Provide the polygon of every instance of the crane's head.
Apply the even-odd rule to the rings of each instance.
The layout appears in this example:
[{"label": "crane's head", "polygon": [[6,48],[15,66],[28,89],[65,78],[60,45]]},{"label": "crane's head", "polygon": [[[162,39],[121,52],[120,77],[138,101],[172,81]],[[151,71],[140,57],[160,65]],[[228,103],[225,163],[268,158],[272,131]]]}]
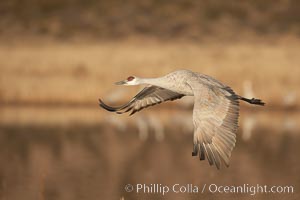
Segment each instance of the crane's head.
[{"label": "crane's head", "polygon": [[134,76],[130,76],[125,80],[114,83],[117,85],[138,85],[139,83],[139,79],[136,77]]}]

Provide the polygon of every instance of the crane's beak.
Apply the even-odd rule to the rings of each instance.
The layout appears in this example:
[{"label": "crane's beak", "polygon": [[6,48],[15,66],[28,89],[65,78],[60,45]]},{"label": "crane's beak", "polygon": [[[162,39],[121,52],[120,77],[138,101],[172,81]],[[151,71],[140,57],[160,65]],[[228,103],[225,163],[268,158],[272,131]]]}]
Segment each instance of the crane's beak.
[{"label": "crane's beak", "polygon": [[115,85],[123,85],[127,84],[128,81],[127,80],[123,80],[123,81],[116,82]]}]

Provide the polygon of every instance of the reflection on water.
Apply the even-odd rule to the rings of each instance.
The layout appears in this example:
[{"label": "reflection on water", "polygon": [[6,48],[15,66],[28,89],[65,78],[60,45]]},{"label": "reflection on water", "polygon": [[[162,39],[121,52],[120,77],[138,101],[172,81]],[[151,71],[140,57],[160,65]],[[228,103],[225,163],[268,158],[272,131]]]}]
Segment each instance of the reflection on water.
[{"label": "reflection on water", "polygon": [[170,111],[153,112],[149,111],[142,112],[132,117],[108,114],[104,116],[102,112],[97,109],[44,109],[22,108],[14,109],[1,109],[0,142],[0,199],[119,199],[123,197],[127,199],[200,199],[206,197],[214,199],[235,198],[250,199],[251,195],[239,194],[211,194],[207,191],[203,194],[178,194],[170,193],[165,196],[157,194],[148,195],[144,194],[127,193],[123,190],[126,184],[155,183],[170,185],[177,183],[184,185],[189,184],[200,185],[214,183],[220,185],[264,184],[271,185],[293,185],[296,189],[296,194],[258,194],[256,198],[265,199],[277,198],[284,199],[296,199],[297,189],[300,185],[300,162],[299,158],[300,146],[299,117],[298,113],[247,113],[242,111],[237,145],[232,154],[230,167],[219,171],[209,166],[207,161],[201,162],[196,158],[191,156],[192,148],[192,133],[191,112],[187,111],[174,112]]}]

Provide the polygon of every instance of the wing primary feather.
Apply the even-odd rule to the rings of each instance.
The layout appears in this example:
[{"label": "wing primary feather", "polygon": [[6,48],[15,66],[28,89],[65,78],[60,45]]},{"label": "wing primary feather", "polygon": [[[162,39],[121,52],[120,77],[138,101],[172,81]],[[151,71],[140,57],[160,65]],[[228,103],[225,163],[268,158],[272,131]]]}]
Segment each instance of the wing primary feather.
[{"label": "wing primary feather", "polygon": [[133,111],[129,114],[132,115],[137,112],[143,109],[153,105],[159,104],[166,101],[178,99],[184,96],[184,95],[167,89],[155,86],[148,86],[143,89],[137,94],[133,97],[131,101],[124,105],[117,107],[113,107],[109,106],[106,104],[100,99],[99,100],[99,106],[110,112],[115,112],[118,114],[122,114],[131,111]]},{"label": "wing primary feather", "polygon": [[199,156],[200,160],[205,160],[205,151],[204,146],[201,142],[201,144],[199,144]]},{"label": "wing primary feather", "polygon": [[214,164],[213,159],[212,153],[207,145],[208,144],[204,144],[203,146],[206,154],[206,156],[208,160],[210,165],[213,165]]},{"label": "wing primary feather", "polygon": [[215,165],[219,171],[221,163],[220,159],[219,154],[216,149],[215,149],[213,144],[208,144],[212,152],[214,160]]},{"label": "wing primary feather", "polygon": [[109,106],[106,104],[100,99],[99,100],[99,106],[100,106],[106,110],[111,112],[115,112],[123,109],[127,107],[132,103],[134,99],[133,99],[129,102],[121,106],[117,107],[113,107]]},{"label": "wing primary feather", "polygon": [[229,156],[225,153],[224,152],[218,145],[213,144],[215,148],[218,152],[220,156],[220,157],[226,166],[227,168],[229,165],[229,157],[231,156]]}]

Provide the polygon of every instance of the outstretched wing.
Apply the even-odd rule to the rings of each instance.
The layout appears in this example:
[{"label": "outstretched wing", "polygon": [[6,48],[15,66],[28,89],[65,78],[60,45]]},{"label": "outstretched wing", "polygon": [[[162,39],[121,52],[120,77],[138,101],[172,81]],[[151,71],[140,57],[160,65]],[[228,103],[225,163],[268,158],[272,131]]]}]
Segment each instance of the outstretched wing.
[{"label": "outstretched wing", "polygon": [[134,97],[133,97],[131,101],[126,104],[119,107],[113,107],[106,105],[100,98],[99,101],[99,105],[106,110],[111,112],[115,112],[119,114],[125,113],[131,111],[130,115],[134,114],[134,113],[139,111],[150,106],[152,106],[169,100],[173,100],[178,99],[184,96],[184,95],[167,89],[155,86],[150,86],[146,87],[141,91]]},{"label": "outstretched wing", "polygon": [[197,155],[199,153],[200,160],[208,159],[210,165],[215,165],[219,170],[222,163],[224,163],[228,168],[229,164],[229,160],[233,148],[234,148],[236,140],[236,134],[238,126],[239,106],[238,96],[228,87],[219,87],[207,86],[201,88],[201,92],[194,89],[195,99],[193,114],[194,128],[194,150],[193,155]]}]

